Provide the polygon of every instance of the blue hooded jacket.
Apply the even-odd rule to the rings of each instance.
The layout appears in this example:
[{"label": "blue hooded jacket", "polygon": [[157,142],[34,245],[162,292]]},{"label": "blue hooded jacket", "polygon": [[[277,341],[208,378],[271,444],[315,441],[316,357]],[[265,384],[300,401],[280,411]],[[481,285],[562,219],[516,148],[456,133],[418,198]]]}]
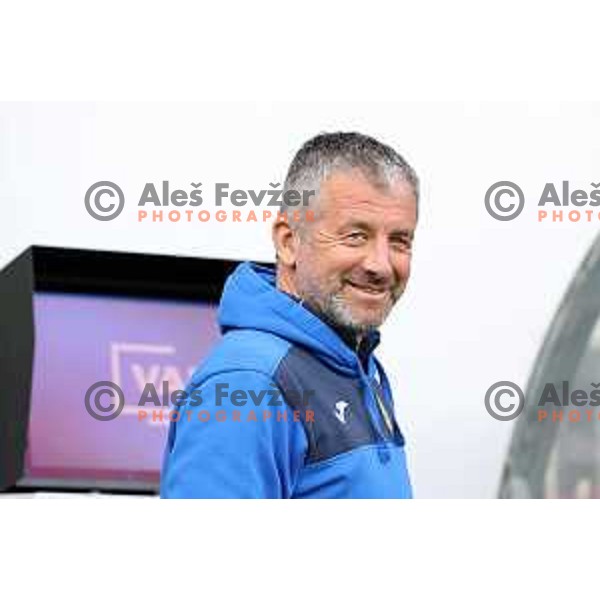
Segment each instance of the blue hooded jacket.
[{"label": "blue hooded jacket", "polygon": [[385,372],[371,352],[380,340],[375,332],[358,354],[342,339],[342,335],[298,301],[276,288],[274,270],[251,263],[242,263],[226,281],[218,316],[223,338],[193,375],[187,390],[198,394],[198,402],[191,401],[179,410],[180,418],[170,426],[161,479],[161,498],[411,498],[412,490],[407,470],[403,436],[395,420],[391,391]]}]

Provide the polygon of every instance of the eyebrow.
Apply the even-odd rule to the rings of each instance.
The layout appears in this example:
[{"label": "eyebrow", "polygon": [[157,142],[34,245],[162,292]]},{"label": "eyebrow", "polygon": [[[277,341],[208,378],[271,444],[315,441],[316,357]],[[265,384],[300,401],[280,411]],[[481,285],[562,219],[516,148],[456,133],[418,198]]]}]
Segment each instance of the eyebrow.
[{"label": "eyebrow", "polygon": [[399,230],[394,230],[389,234],[392,235],[399,235],[410,238],[412,240],[414,237],[414,230],[401,229]]}]

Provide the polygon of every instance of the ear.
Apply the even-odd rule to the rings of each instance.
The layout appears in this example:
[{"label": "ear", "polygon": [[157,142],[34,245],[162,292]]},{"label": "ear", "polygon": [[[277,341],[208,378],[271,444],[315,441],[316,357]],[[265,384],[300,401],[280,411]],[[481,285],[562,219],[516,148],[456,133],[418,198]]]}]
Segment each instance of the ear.
[{"label": "ear", "polygon": [[275,248],[278,262],[291,269],[295,268],[297,259],[298,241],[298,234],[287,222],[278,220],[273,224],[272,231],[272,238]]}]

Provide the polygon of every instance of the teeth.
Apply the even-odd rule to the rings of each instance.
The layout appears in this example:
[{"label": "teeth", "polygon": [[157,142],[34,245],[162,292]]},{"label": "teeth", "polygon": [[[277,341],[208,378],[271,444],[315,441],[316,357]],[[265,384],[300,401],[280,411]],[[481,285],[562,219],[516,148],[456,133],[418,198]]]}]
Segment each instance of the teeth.
[{"label": "teeth", "polygon": [[385,292],[386,290],[381,289],[377,289],[366,287],[360,286],[355,284],[351,284],[352,286],[357,288],[368,293],[377,294],[381,294]]}]

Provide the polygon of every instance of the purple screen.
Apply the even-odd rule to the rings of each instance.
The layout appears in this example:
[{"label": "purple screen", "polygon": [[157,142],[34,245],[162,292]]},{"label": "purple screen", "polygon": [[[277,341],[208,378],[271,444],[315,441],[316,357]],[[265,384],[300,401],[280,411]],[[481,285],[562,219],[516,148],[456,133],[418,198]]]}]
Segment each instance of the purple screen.
[{"label": "purple screen", "polygon": [[[25,479],[100,482],[158,483],[161,460],[168,429],[168,418],[152,422],[151,418],[140,420],[138,401],[146,383],[154,383],[160,394],[164,380],[168,382],[169,390],[184,389],[192,370],[209,352],[219,337],[215,305],[180,301],[127,299],[112,297],[56,293],[37,293],[34,299],[36,332],[34,370]],[[122,413],[112,421],[98,421],[91,417],[85,406],[85,394],[94,383],[106,380],[117,383],[123,391],[126,401]],[[151,414],[154,406],[141,407]],[[172,406],[163,409],[166,418]]]}]

